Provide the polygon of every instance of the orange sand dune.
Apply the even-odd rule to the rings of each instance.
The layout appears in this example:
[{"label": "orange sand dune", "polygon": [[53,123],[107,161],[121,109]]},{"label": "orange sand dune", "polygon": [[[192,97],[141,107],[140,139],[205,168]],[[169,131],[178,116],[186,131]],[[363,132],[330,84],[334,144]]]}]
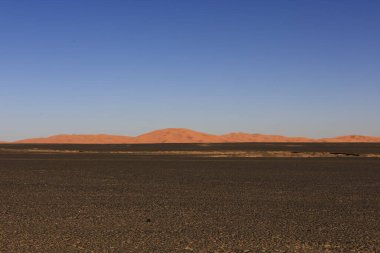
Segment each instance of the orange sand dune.
[{"label": "orange sand dune", "polygon": [[97,135],[57,135],[45,138],[39,138],[20,140],[15,143],[41,143],[52,144],[56,143],[61,144],[115,144],[134,143],[134,137],[112,135],[101,134]]},{"label": "orange sand dune", "polygon": [[346,136],[340,136],[331,138],[327,138],[319,139],[320,142],[380,142],[380,137],[367,136],[357,135],[350,135]]},{"label": "orange sand dune", "polygon": [[57,135],[45,138],[26,139],[14,142],[17,143],[22,143],[73,144],[117,144],[140,143],[212,143],[235,142],[380,142],[380,137],[362,136],[358,135],[342,136],[331,138],[316,139],[300,137],[290,137],[275,135],[251,134],[238,132],[221,135],[208,134],[183,128],[167,128],[143,134],[136,137],[112,135],[101,134],[99,135]]},{"label": "orange sand dune", "polygon": [[239,133],[231,133],[223,135],[223,136],[227,141],[228,142],[311,142],[315,141],[314,139],[299,137],[288,137],[276,135],[251,134],[243,133],[237,132]]},{"label": "orange sand dune", "polygon": [[137,143],[212,143],[225,142],[224,138],[220,136],[216,135],[207,134],[187,129],[181,128],[167,128],[169,129],[156,130],[136,137]]}]

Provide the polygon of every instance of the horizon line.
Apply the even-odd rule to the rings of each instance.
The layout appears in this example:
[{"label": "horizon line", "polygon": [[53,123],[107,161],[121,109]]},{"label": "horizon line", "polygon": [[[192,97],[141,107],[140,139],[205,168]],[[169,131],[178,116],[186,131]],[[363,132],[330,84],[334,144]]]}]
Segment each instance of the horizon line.
[{"label": "horizon line", "polygon": [[[93,137],[124,138],[128,138],[137,140],[144,137],[144,136],[164,133],[169,134],[182,132],[182,134],[187,134],[191,133],[197,135],[201,135],[205,138],[211,137],[210,138],[216,137],[225,138],[229,138],[231,140],[225,139],[225,142],[268,142],[264,141],[257,140],[251,141],[238,138],[240,137],[250,137],[252,138],[257,137],[278,138],[289,139],[290,142],[294,141],[301,142],[303,141],[308,142],[320,142],[326,140],[326,141],[336,139],[352,138],[357,139],[356,141],[363,139],[365,143],[366,142],[375,142],[372,140],[367,140],[365,139],[375,138],[376,142],[380,142],[380,136],[373,136],[358,134],[339,135],[331,137],[323,137],[317,138],[301,136],[290,136],[275,134],[271,134],[253,133],[237,131],[229,132],[221,134],[215,134],[207,132],[203,132],[186,128],[164,128],[153,130],[136,135],[132,136],[131,135],[115,134],[102,133],[90,134],[64,133],[51,135],[40,137],[32,137],[6,141],[0,140],[1,143],[17,143],[31,141],[39,141],[51,139],[55,137]],[[171,143],[196,143],[196,140],[190,139],[190,142],[175,142],[175,140],[168,141]],[[215,139],[210,141],[219,143],[223,142],[223,139]],[[163,141],[152,142],[151,140],[147,142],[140,142],[143,143],[163,143]],[[202,140],[199,142],[208,142]],[[354,142],[351,140],[347,142]],[[157,138],[154,135],[153,138]],[[279,142],[277,139],[275,142]]]}]

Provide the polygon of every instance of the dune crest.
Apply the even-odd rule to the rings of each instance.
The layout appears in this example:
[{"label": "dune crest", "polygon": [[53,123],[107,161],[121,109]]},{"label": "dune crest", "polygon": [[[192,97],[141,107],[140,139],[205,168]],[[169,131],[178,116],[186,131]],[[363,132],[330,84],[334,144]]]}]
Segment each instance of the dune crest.
[{"label": "dune crest", "polygon": [[99,134],[97,135],[88,135],[72,134],[56,135],[44,138],[36,138],[20,140],[12,143],[14,143],[69,144],[131,144],[138,143],[142,144],[147,143],[221,143],[244,142],[307,142],[311,143],[324,142],[352,143],[363,142],[376,142],[380,143],[380,137],[356,135],[341,136],[330,138],[315,139],[302,137],[289,137],[277,135],[252,134],[239,132],[235,132],[222,135],[209,134],[184,128],[167,128],[149,132],[135,137],[118,135]]},{"label": "dune crest", "polygon": [[203,133],[183,128],[169,128],[165,129],[157,130],[137,136],[136,139],[137,143],[201,143],[220,142],[224,142],[224,138],[221,138],[221,136]]}]

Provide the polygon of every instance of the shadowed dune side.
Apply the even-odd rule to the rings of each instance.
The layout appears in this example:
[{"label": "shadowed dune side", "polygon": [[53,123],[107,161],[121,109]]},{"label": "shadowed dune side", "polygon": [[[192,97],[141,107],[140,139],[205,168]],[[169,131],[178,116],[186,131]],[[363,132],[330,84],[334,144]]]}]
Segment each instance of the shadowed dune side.
[{"label": "shadowed dune side", "polygon": [[53,144],[133,144],[137,143],[141,144],[148,143],[212,143],[255,142],[297,142],[316,143],[321,142],[336,143],[354,143],[363,142],[380,143],[380,137],[364,136],[358,135],[340,136],[332,138],[328,138],[316,139],[300,137],[289,137],[276,135],[251,134],[239,132],[230,133],[222,135],[216,135],[204,133],[183,128],[167,128],[146,133],[135,137],[116,135],[98,134],[100,135],[80,135],[76,134],[66,135],[57,135],[44,138],[40,138],[26,139],[14,142],[15,143]]}]

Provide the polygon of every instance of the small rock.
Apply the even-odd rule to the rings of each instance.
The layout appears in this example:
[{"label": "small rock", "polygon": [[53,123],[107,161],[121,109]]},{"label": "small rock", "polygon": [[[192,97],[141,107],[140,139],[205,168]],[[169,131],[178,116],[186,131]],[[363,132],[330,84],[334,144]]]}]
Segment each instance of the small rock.
[{"label": "small rock", "polygon": [[186,245],[185,250],[192,251],[193,251],[193,248],[192,248],[188,246],[187,247]]}]

